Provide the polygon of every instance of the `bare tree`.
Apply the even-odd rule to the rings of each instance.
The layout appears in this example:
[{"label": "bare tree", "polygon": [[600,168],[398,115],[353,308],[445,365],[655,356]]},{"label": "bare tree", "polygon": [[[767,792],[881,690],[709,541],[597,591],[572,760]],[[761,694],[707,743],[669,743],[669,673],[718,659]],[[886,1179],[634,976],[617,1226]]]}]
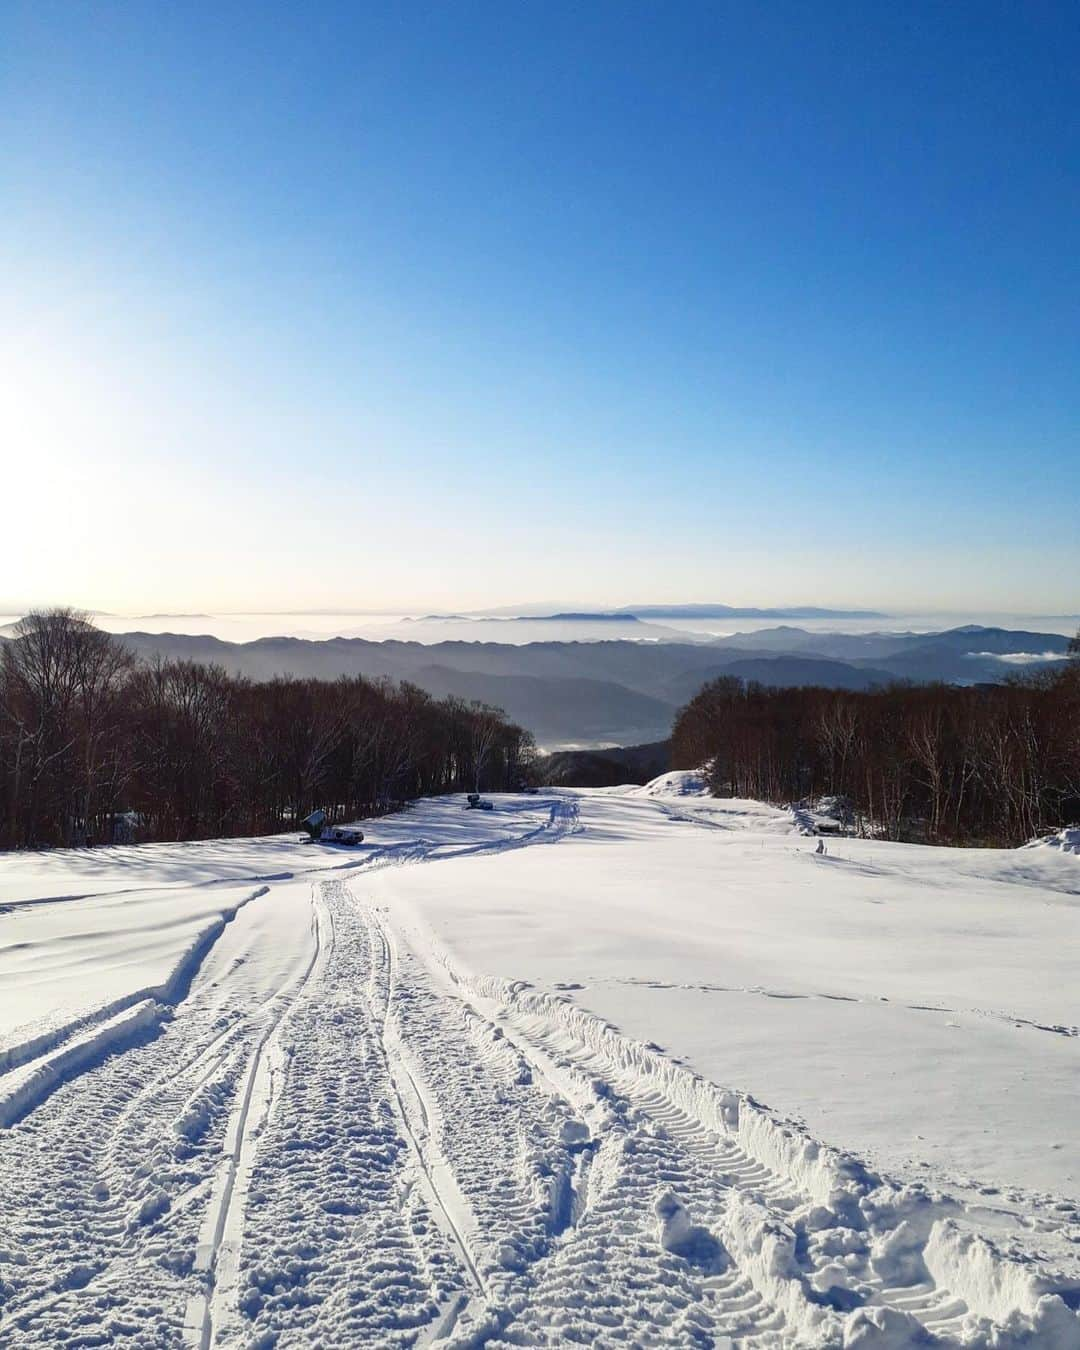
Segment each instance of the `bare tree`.
[{"label": "bare tree", "polygon": [[693,768],[712,758],[711,785],[718,795],[733,789],[773,801],[792,801],[813,793],[845,797],[868,828],[887,837],[1016,843],[1080,813],[1080,667],[1074,660],[1069,667],[987,688],[899,685],[860,693],[812,688],[771,689],[751,684],[734,691],[719,682],[708,683],[675,718],[671,755],[675,766]]}]

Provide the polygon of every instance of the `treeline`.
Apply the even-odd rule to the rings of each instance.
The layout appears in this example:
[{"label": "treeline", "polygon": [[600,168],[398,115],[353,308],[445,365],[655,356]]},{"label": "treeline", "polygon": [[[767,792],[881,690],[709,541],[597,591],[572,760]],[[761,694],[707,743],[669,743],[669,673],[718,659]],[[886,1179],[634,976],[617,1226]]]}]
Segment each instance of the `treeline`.
[{"label": "treeline", "polygon": [[163,660],[139,665],[124,646],[74,610],[52,610],[28,615],[0,645],[0,846],[11,848],[199,838],[276,832],[292,826],[315,807],[324,807],[333,822],[378,814],[419,796],[466,789],[512,789],[522,785],[534,755],[533,737],[494,708],[453,698],[438,700],[412,685],[353,678],[332,681],[281,679],[258,683],[231,676],[218,666]]},{"label": "treeline", "polygon": [[[1063,672],[1017,679],[1000,686],[896,685],[863,693],[816,688],[770,688],[728,677],[708,683],[678,715],[673,729],[672,765],[689,769],[709,763],[711,789],[717,794],[786,802],[830,796],[840,798],[857,828],[897,840],[1015,845],[1040,833],[1080,819],[1080,659]],[[1080,639],[1070,649],[1080,658]]]}]

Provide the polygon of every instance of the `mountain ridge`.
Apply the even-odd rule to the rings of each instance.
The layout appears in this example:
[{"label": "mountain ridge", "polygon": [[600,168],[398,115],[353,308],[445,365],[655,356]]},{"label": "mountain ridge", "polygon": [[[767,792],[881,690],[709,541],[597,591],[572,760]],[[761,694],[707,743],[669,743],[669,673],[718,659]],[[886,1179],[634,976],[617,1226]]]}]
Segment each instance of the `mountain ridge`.
[{"label": "mountain ridge", "polygon": [[859,690],[900,680],[998,684],[1029,666],[1053,669],[1063,661],[1069,640],[1059,635],[973,626],[936,634],[814,634],[798,628],[768,629],[756,634],[736,634],[713,643],[637,642],[623,638],[591,641],[544,641],[519,644],[457,640],[428,644],[402,639],[273,637],[239,644],[208,635],[129,633],[117,637],[142,660],[158,655],[220,664],[233,674],[264,680],[280,675],[332,679],[345,675],[409,680],[437,696],[452,695],[496,704],[535,733],[544,746],[641,743],[666,739],[676,711],[708,680],[725,675],[779,685],[814,683]]}]

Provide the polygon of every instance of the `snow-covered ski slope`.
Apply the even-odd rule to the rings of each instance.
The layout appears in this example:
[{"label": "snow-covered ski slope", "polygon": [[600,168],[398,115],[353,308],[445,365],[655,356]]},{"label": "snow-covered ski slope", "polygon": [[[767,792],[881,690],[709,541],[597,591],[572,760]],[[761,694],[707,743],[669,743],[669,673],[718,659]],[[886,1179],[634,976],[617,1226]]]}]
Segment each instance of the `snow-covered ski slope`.
[{"label": "snow-covered ski slope", "polygon": [[1014,851],[939,850],[833,839],[822,858],[786,810],[704,797],[691,777],[674,774],[643,789],[498,797],[490,814],[446,798],[370,824],[362,848],[341,850],[278,839],[0,856],[0,1346],[633,1345],[1080,1347],[1080,1228],[1076,1113],[1080,1074],[1075,955],[1080,946],[1080,857],[1056,843]]}]

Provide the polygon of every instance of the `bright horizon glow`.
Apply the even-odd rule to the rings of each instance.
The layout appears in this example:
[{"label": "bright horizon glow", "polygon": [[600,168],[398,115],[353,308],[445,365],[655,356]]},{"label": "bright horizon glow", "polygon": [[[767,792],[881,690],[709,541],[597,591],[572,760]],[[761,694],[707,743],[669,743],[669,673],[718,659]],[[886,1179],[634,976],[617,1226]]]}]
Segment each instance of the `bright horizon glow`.
[{"label": "bright horizon glow", "polygon": [[592,609],[645,601],[1055,615],[1080,609],[1080,542],[1071,477],[1080,427],[1080,270],[1075,244],[1080,147],[1073,80],[1080,44],[1072,8],[884,7],[517,6],[203,4],[169,8],[14,0],[0,20],[5,55],[0,230],[0,438],[5,446],[0,605],[66,603],[115,612],[467,611],[570,594]]}]

